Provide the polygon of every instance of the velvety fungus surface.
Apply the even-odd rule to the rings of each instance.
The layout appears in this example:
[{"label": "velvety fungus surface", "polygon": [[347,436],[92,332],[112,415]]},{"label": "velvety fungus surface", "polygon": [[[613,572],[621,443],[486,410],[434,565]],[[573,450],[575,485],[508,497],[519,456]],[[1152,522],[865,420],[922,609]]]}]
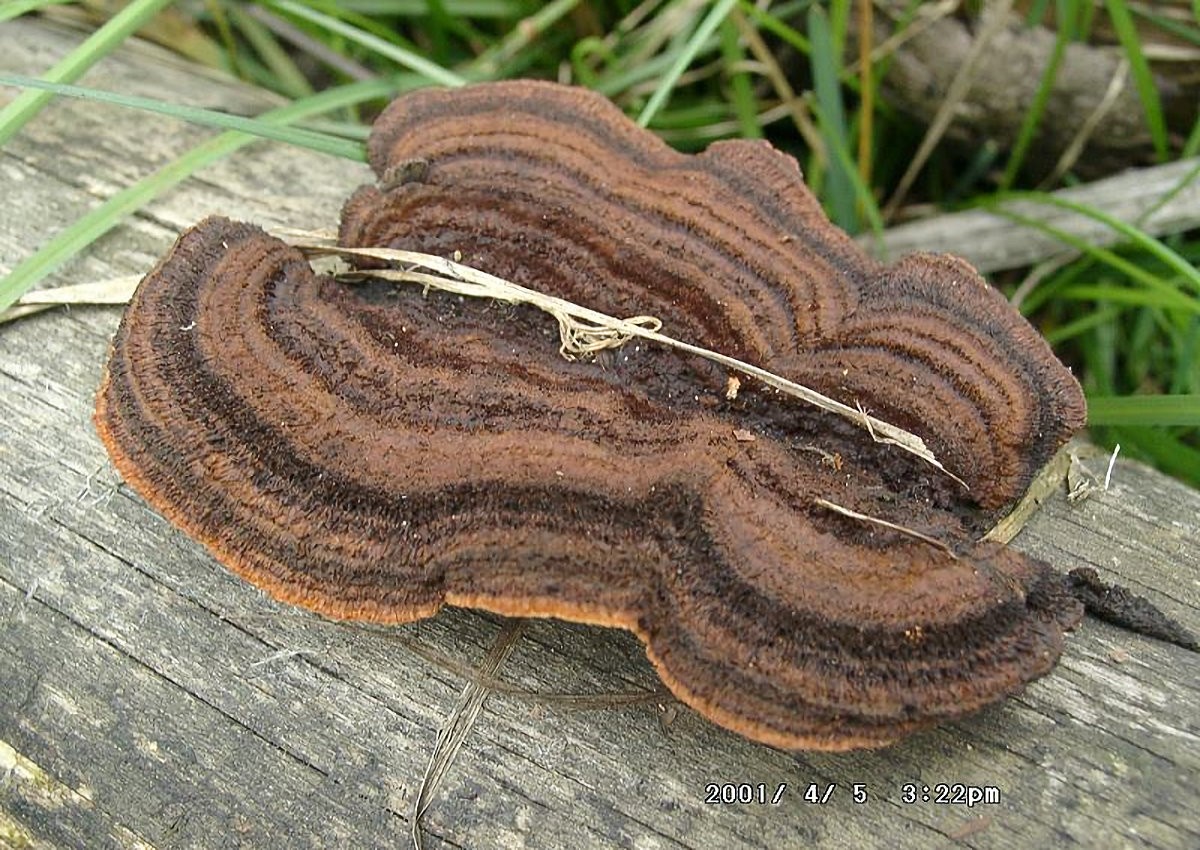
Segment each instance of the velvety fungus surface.
[{"label": "velvety fungus surface", "polygon": [[[916,433],[970,489],[848,423],[745,378],[733,395],[723,366],[638,340],[590,359],[562,359],[554,320],[531,308],[382,283],[349,284],[315,274],[300,252],[252,226],[213,217],[188,230],[140,286],[121,323],[97,403],[98,430],[126,481],[232,570],[281,599],[332,617],[399,623],[433,615],[444,603],[623,627],[638,634],[667,686],[698,712],[751,738],[785,747],[831,749],[877,746],[999,700],[1051,668],[1080,609],[1058,572],[978,536],[1085,417],[1080,388],[1033,329],[962,260],[928,254],[877,265],[826,220],[791,158],[758,142],[721,142],[695,157],[673,152],[596,94],[544,83],[511,82],[407,94],[379,117],[369,143],[379,184],[360,189],[344,208],[340,237],[347,246],[387,246],[451,256],[506,279],[618,316],[653,314],[674,337],[744,359]],[[819,498],[941,540],[946,548],[832,511]]]}]

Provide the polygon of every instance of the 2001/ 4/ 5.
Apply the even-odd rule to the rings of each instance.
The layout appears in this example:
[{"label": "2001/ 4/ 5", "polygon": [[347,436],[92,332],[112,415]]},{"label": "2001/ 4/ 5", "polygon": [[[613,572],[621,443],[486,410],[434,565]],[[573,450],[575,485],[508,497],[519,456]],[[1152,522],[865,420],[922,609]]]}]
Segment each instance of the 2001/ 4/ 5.
[{"label": "2001/ 4/ 5", "polygon": [[[705,787],[704,803],[709,804],[764,804],[779,805],[789,788],[787,783],[772,785],[764,783],[707,783]],[[835,783],[824,785],[817,783],[810,783],[799,793],[804,802],[820,804],[828,803],[837,787]],[[866,785],[856,783],[853,787],[852,792],[855,802],[867,802]]]}]

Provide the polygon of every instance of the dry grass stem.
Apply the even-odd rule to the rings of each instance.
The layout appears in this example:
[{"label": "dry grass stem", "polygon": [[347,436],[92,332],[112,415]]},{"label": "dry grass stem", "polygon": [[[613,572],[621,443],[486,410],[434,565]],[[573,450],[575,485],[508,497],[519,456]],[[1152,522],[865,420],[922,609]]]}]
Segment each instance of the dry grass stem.
[{"label": "dry grass stem", "polygon": [[818,497],[813,499],[814,503],[824,508],[853,519],[881,526],[929,544],[947,553],[952,559],[957,560],[957,554],[945,543],[935,538],[904,526],[876,517],[861,513],[845,507],[823,498]]},{"label": "dry grass stem", "polygon": [[945,99],[934,117],[918,149],[889,201],[882,212],[885,220],[892,219],[927,160],[954,119],[955,115],[968,93],[979,62],[993,39],[1006,27],[1013,0],[996,0],[988,9],[983,18],[984,23],[959,73],[947,92]]},{"label": "dry grass stem", "polygon": [[22,296],[12,307],[0,312],[0,324],[56,306],[77,304],[81,305],[116,304],[127,303],[141,278],[140,274],[113,278],[106,280],[31,291]]},{"label": "dry grass stem", "polygon": [[621,345],[634,336],[699,356],[756,379],[781,392],[843,417],[866,430],[876,442],[891,444],[920,458],[964,486],[964,482],[946,470],[920,437],[868,414],[859,407],[853,407],[748,363],[659,333],[660,322],[655,317],[643,316],[621,319],[510,282],[442,257],[415,252],[380,248],[346,248],[319,242],[297,241],[293,245],[310,256],[358,256],[399,264],[405,268],[357,271],[342,276],[345,280],[383,279],[416,284],[457,294],[537,307],[555,317],[560,326],[561,352],[566,357]]},{"label": "dry grass stem", "polygon": [[[423,847],[421,828],[421,820],[466,738],[470,732],[489,694],[489,690],[471,681],[464,689],[454,710],[439,735],[413,806],[410,827],[414,846],[419,850]],[[508,620],[479,668],[480,675],[491,678],[511,655],[524,630],[524,620]]]},{"label": "dry grass stem", "polygon": [[1060,157],[1053,170],[1039,185],[1040,190],[1048,191],[1060,183],[1062,177],[1076,164],[1086,145],[1103,119],[1112,110],[1125,86],[1130,68],[1127,58],[1122,58],[1100,102],[1083,123]]}]

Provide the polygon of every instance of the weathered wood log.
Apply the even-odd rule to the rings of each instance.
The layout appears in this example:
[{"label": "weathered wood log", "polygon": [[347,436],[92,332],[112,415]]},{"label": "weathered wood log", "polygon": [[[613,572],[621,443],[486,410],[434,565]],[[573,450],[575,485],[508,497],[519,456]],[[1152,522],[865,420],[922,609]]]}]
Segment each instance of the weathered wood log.
[{"label": "weathered wood log", "polygon": [[[970,210],[943,214],[898,225],[883,232],[882,243],[868,232],[856,237],[861,247],[881,258],[893,258],[918,250],[959,253],[983,273],[1025,267],[1047,260],[1079,253],[1055,236],[997,212],[986,210]],[[1129,171],[1094,182],[1057,191],[1054,197],[1091,207],[1158,236],[1182,232],[1200,226],[1200,181],[1194,178],[1200,159],[1192,158],[1163,165]],[[1011,201],[1003,203],[1002,210],[1036,221],[1087,244],[1102,246],[1116,244],[1122,237],[1110,227],[1090,217],[1052,205],[1030,201]]]},{"label": "weathered wood log", "polygon": [[[37,847],[403,846],[428,759],[467,682],[429,654],[476,666],[505,627],[501,618],[454,610],[409,628],[369,629],[327,621],[274,602],[235,578],[119,483],[91,426],[93,398],[118,309],[101,307],[51,310],[0,329],[0,844]],[[992,710],[880,751],[798,756],[750,743],[668,702],[596,710],[493,693],[423,818],[431,847],[929,847],[955,841],[974,847],[1072,846],[1193,847],[1200,841],[1193,786],[1200,764],[1198,656],[1088,619],[1072,637],[1057,670]],[[6,270],[90,206],[207,135],[200,129],[99,104],[55,103],[0,153],[0,270]],[[1119,462],[1110,489],[1078,504],[1054,495],[1014,543],[1062,569],[1088,565],[1148,597],[1193,630],[1200,626],[1200,494],[1135,463]],[[146,271],[181,229],[209,213],[296,227],[331,226],[342,197],[368,177],[365,167],[263,142],[246,149],[149,206],[55,275],[55,285]],[[559,693],[655,692],[659,685],[635,638],[622,632],[531,620],[497,677],[517,689]],[[250,113],[272,105],[271,98],[139,48],[123,50],[94,69],[85,84]],[[0,29],[0,68],[35,74],[80,40],[77,34],[18,20]],[[707,802],[761,783],[768,799],[786,784],[778,805]],[[999,801],[937,803],[940,784],[958,785]],[[821,796],[834,785],[826,803],[805,800],[810,786]]]}]

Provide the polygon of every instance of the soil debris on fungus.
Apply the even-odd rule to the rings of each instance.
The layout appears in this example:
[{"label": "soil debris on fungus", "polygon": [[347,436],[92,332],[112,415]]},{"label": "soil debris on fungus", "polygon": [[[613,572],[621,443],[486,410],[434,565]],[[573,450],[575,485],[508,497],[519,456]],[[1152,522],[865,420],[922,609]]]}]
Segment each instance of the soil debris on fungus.
[{"label": "soil debris on fungus", "polygon": [[212,217],[186,232],[140,285],[117,332],[97,402],[96,424],[115,464],[133,488],[238,574],[278,598],[335,618],[401,623],[433,615],[445,604],[627,628],[638,635],[667,687],[681,700],[720,725],[773,746],[835,750],[881,746],[1002,699],[1051,669],[1082,609],[1052,567],[978,537],[1085,418],[1080,387],[1033,328],[961,259],[921,254],[878,265],[826,219],[792,159],[761,142],[719,142],[697,156],[674,152],[598,95],[581,89],[524,81],[408,93],[381,114],[369,139],[370,162],[384,184],[363,186],[345,205],[339,237],[344,246],[398,248],[445,257],[614,316],[655,316],[677,337],[762,367],[917,433],[967,487],[853,425],[745,379],[729,394],[725,366],[646,342],[602,364],[558,356],[549,319],[535,308],[369,281],[352,284],[313,272],[302,252],[250,225]]}]

